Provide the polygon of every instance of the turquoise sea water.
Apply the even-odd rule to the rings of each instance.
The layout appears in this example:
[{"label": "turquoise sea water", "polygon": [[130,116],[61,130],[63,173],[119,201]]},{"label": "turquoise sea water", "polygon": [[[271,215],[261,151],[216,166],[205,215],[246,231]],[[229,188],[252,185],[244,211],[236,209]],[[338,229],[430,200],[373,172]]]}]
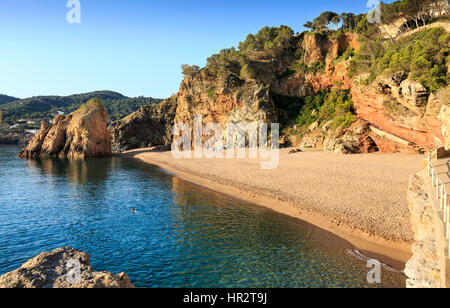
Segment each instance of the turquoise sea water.
[{"label": "turquoise sea water", "polygon": [[[180,180],[157,168],[129,158],[119,157],[74,161],[53,159],[37,160],[24,160],[16,157],[18,147],[0,146],[0,275],[20,267],[22,263],[42,252],[65,246],[69,246],[88,252],[91,256],[91,263],[96,271],[126,272],[137,287],[368,287],[366,263],[351,256],[347,251],[350,247],[334,236],[309,224],[239,200],[228,197]],[[403,287],[405,283],[404,275],[383,269],[381,287]],[[131,208],[135,208],[139,211],[133,214]]]}]

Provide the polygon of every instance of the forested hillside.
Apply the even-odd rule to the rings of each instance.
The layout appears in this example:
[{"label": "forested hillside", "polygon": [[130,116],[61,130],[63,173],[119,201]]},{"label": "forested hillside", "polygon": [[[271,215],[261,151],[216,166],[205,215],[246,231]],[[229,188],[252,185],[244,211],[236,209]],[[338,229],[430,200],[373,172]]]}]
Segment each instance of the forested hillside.
[{"label": "forested hillside", "polygon": [[1,94],[0,95],[0,105],[2,105],[13,101],[20,100],[17,98]]},{"label": "forested hillside", "polygon": [[94,98],[98,98],[102,99],[104,105],[108,112],[110,121],[116,121],[137,110],[141,107],[162,102],[158,99],[142,97],[132,98],[127,97],[119,93],[108,91],[99,91],[89,93],[66,96],[42,96],[10,101],[0,106],[6,122],[13,123],[18,119],[50,120],[59,112],[66,114],[70,113],[76,110],[84,103]]}]

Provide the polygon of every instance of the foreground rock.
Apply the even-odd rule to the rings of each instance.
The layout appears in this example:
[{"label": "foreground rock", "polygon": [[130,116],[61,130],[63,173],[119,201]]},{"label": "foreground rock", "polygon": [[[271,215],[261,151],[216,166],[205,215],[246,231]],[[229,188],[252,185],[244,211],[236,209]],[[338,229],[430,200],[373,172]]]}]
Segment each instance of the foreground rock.
[{"label": "foreground rock", "polygon": [[155,146],[170,146],[172,137],[172,131],[175,115],[178,95],[174,95],[160,104],[143,107],[139,110],[123,119],[112,124],[109,129],[112,137],[112,148],[114,152],[122,152],[133,149],[140,148],[145,148]]},{"label": "foreground rock", "polygon": [[[89,262],[89,254],[70,248],[60,248],[50,252],[45,252],[30,260],[17,270],[6,274],[0,277],[0,288],[135,288],[128,277],[124,272],[116,275],[106,272],[94,272]],[[72,273],[79,272],[79,276]]]},{"label": "foreground rock", "polygon": [[97,157],[108,156],[112,154],[111,147],[111,138],[107,126],[108,117],[106,109],[102,105],[100,99],[93,99],[80,107],[80,109],[66,116],[56,116],[52,124],[43,122],[41,128],[28,145],[19,155],[21,157],[31,158],[44,157],[65,157],[74,158]]}]

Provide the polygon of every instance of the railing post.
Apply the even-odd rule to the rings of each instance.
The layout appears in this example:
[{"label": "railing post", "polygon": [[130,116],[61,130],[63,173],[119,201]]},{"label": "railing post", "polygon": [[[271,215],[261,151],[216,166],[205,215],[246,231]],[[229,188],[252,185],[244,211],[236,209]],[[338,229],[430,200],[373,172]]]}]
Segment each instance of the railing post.
[{"label": "railing post", "polygon": [[428,173],[430,177],[431,175],[431,151],[429,151],[428,156]]},{"label": "railing post", "polygon": [[439,180],[436,180],[436,199],[439,200],[439,187],[440,189],[439,184],[440,186]]},{"label": "railing post", "polygon": [[447,222],[448,220],[448,212],[447,195],[445,188],[444,191],[443,199],[444,213],[444,222]]},{"label": "railing post", "polygon": [[432,187],[436,186],[435,185],[434,170],[432,170]]}]

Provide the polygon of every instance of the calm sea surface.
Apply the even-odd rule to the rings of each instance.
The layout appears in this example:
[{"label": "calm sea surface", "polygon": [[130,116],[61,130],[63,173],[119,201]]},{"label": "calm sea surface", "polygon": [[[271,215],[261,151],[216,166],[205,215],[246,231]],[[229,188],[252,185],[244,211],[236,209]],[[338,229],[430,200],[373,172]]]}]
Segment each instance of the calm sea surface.
[{"label": "calm sea surface", "polygon": [[[42,252],[68,246],[88,252],[91,256],[91,263],[96,271],[126,272],[137,287],[368,287],[366,263],[351,256],[345,243],[334,236],[309,224],[239,200],[234,199],[177,179],[157,168],[129,158],[118,157],[77,161],[51,159],[43,160],[25,160],[15,157],[20,148],[0,145],[0,275],[20,267],[22,263]],[[405,283],[404,275],[383,269],[382,287],[403,287]],[[131,208],[135,208],[139,211],[133,214]]]}]

